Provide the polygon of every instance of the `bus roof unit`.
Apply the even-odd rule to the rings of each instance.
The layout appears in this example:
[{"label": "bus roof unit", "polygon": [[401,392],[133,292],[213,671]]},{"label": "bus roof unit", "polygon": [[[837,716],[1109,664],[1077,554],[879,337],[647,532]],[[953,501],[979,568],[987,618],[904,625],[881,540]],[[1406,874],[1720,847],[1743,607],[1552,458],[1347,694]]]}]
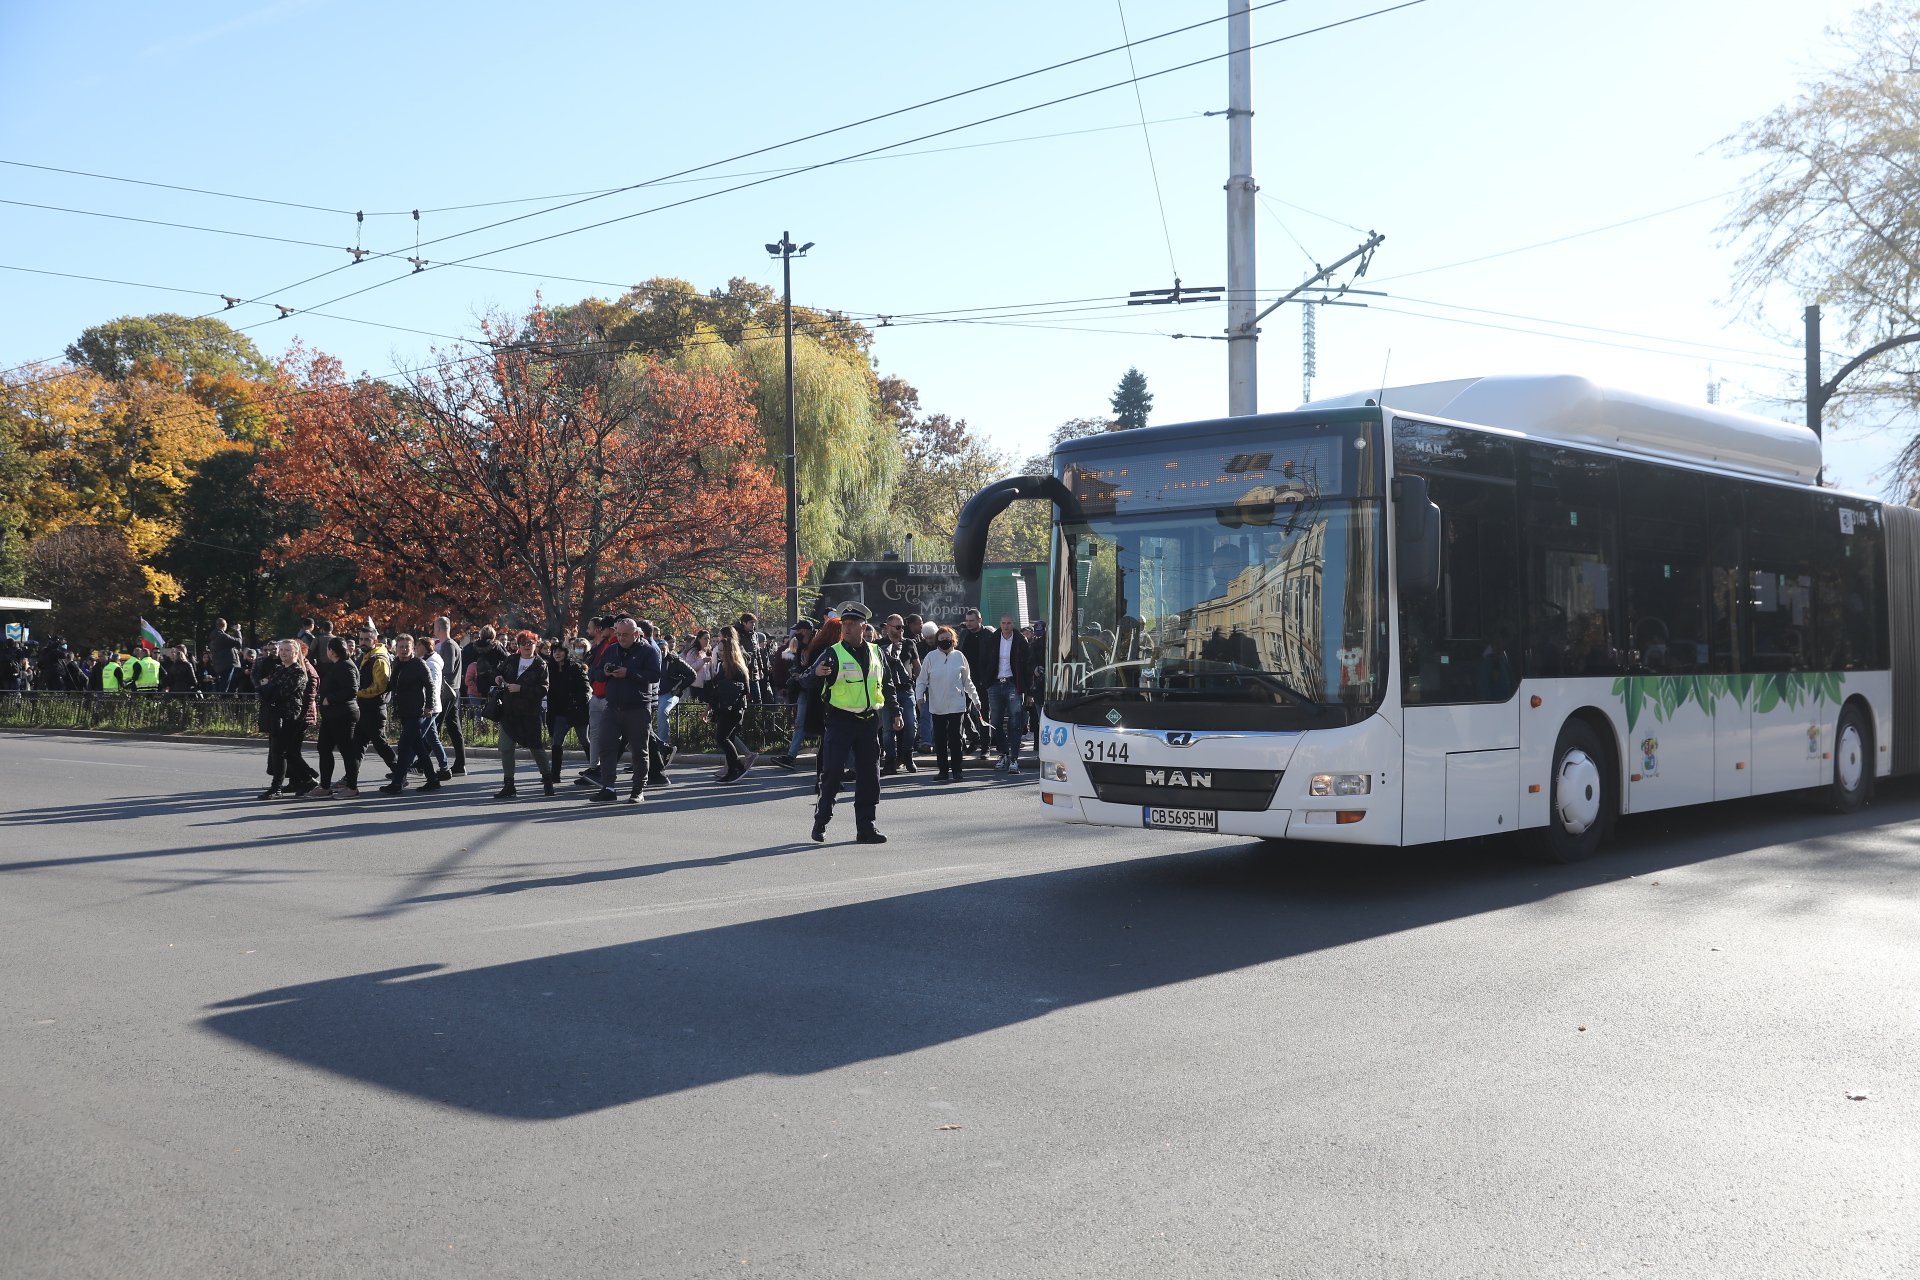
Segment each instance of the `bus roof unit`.
[{"label": "bus roof unit", "polygon": [[1397,412],[1523,432],[1528,436],[1619,450],[1668,460],[1706,464],[1724,470],[1810,485],[1815,483],[1822,464],[1821,440],[1804,426],[1710,405],[1689,404],[1603,386],[1578,375],[1478,377],[1361,391],[1300,405],[1301,410],[1360,407],[1373,399]]}]

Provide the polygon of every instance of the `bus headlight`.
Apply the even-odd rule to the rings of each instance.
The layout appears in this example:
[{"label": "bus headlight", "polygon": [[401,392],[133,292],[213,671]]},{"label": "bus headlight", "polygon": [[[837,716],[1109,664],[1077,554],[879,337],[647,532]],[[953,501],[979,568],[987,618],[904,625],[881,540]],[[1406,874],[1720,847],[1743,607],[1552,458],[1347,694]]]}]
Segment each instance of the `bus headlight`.
[{"label": "bus headlight", "polygon": [[1065,782],[1067,778],[1067,768],[1063,762],[1043,760],[1040,763],[1040,774],[1043,781]]},{"label": "bus headlight", "polygon": [[1371,789],[1371,775],[1363,773],[1312,774],[1309,785],[1309,794],[1316,797],[1329,796],[1345,796],[1369,794]]}]

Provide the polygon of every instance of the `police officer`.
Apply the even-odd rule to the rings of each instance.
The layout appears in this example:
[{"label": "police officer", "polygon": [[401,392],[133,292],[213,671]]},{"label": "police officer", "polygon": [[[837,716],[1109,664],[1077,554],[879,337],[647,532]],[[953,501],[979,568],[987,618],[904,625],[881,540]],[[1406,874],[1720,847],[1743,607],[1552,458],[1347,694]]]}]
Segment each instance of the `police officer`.
[{"label": "police officer", "polygon": [[[98,660],[96,665],[101,677],[101,690],[106,694],[120,694],[123,690],[123,663],[129,659],[129,655],[102,655]],[[130,686],[126,686],[126,691],[130,692]]]},{"label": "police officer", "polygon": [[885,843],[887,838],[874,828],[880,789],[880,716],[892,716],[896,731],[903,723],[893,708],[888,706],[885,691],[886,667],[882,656],[872,643],[868,609],[855,601],[841,606],[842,640],[823,652],[820,663],[802,678],[804,687],[822,689],[825,721],[820,761],[819,792],[811,838],[823,843],[849,757],[855,770],[854,801],[857,842],[871,844]]},{"label": "police officer", "polygon": [[132,683],[138,694],[150,697],[158,697],[161,688],[162,672],[161,665],[148,649],[142,648],[139,655],[131,660],[133,669]]}]

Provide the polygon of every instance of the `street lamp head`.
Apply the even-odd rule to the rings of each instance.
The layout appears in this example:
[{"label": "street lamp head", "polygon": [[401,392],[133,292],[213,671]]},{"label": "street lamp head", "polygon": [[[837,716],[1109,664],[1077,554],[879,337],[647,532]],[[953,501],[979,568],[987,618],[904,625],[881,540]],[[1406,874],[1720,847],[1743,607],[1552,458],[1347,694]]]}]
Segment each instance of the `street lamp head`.
[{"label": "street lamp head", "polygon": [[813,246],[815,242],[808,242],[800,246],[795,252],[798,253],[804,253]]},{"label": "street lamp head", "polygon": [[781,255],[782,246],[777,243],[770,243],[765,245],[767,252],[771,255],[777,257]]}]

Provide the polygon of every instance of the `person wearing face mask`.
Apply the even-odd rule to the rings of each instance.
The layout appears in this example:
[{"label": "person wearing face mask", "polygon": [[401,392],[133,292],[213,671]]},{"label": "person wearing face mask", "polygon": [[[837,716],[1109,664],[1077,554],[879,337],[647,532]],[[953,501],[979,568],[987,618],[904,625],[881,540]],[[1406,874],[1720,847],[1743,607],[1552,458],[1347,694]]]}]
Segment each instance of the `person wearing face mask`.
[{"label": "person wearing face mask", "polygon": [[934,727],[934,747],[938,772],[932,780],[937,783],[962,780],[963,741],[962,721],[971,712],[978,712],[979,699],[967,658],[958,651],[955,634],[950,627],[942,626],[936,630],[934,649],[923,657],[914,696],[925,699]]}]

